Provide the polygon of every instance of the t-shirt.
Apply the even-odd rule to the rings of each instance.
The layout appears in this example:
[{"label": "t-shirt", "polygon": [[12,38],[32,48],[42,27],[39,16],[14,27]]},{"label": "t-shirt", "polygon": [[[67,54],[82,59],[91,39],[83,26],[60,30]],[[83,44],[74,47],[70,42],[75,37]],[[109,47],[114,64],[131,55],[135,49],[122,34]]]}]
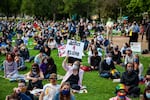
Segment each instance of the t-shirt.
[{"label": "t-shirt", "polygon": [[43,100],[53,100],[54,97],[57,91],[58,93],[60,86],[61,85],[58,85],[46,84],[43,89],[44,95]]}]

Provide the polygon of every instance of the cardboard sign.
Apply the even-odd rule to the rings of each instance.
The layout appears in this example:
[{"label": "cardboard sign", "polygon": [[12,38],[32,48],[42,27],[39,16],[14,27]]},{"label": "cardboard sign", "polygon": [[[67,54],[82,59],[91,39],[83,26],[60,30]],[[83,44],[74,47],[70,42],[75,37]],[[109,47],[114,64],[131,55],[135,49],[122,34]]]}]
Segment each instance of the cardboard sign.
[{"label": "cardboard sign", "polygon": [[58,53],[59,57],[65,57],[66,55],[65,50],[66,52],[66,45],[61,45],[63,46],[59,46],[58,49]]},{"label": "cardboard sign", "polygon": [[131,42],[130,45],[132,51],[134,52],[141,53],[141,42]]},{"label": "cardboard sign", "polygon": [[66,54],[68,54],[68,56],[80,59],[82,59],[83,50],[84,46],[84,43],[83,42],[79,42],[74,40],[69,40],[67,41],[66,50]]}]

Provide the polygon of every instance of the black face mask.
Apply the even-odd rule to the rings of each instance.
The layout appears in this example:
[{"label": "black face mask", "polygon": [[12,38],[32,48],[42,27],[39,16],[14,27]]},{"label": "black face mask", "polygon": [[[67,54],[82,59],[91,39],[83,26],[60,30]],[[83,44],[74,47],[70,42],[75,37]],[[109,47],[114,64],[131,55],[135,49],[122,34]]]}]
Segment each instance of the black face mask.
[{"label": "black face mask", "polygon": [[37,69],[36,68],[32,68],[32,72],[37,72]]}]

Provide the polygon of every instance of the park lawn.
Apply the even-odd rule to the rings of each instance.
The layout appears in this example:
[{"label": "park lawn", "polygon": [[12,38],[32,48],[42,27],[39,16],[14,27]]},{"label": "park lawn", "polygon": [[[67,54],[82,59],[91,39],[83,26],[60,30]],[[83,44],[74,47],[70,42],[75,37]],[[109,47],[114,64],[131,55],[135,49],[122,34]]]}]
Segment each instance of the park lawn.
[{"label": "park lawn", "polygon": [[[113,83],[112,80],[106,79],[99,77],[98,71],[92,71],[90,72],[85,72],[83,80],[83,86],[84,84],[87,88],[88,93],[79,94],[75,94],[76,100],[109,100],[110,97],[115,96],[115,87],[117,84],[118,83]],[[17,87],[17,82],[14,82],[10,83],[9,80],[5,79],[1,77],[0,78],[0,85],[1,83],[0,92],[0,100],[5,100],[5,96],[11,93],[14,87]],[[54,59],[57,66],[57,68],[58,74],[63,75],[65,74],[65,72],[62,67],[62,62],[64,58],[59,58],[57,52],[57,50],[53,50],[51,53],[51,55]],[[146,57],[140,56],[141,62],[143,63],[144,67],[144,75],[146,71],[150,61],[149,57]],[[32,56],[38,54],[39,51],[37,50],[30,49],[30,55]],[[25,71],[19,73],[23,74],[27,73],[30,69],[31,65],[33,62],[29,63],[26,63],[28,69]],[[83,57],[82,61],[83,65],[88,65],[87,60],[87,53],[86,56]],[[117,69],[121,72],[123,72],[124,68],[120,66],[116,66]],[[0,63],[2,63],[5,58],[4,56],[0,56]],[[143,93],[144,87],[144,85],[140,85],[141,89],[141,93]],[[0,70],[0,76],[4,75],[2,70],[1,72]],[[48,81],[46,80],[44,80],[43,83],[44,84],[48,83]],[[135,98],[137,99],[131,99],[134,100],[139,100],[139,98]],[[62,81],[58,81],[59,84]],[[33,49],[33,46],[29,46],[32,47]]]}]

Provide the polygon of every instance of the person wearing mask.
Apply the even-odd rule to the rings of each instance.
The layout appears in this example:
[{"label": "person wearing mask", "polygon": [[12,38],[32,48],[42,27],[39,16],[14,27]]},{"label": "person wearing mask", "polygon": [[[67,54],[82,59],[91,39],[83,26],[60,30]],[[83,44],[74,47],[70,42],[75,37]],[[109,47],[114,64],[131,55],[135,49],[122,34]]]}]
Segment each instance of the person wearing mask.
[{"label": "person wearing mask", "polygon": [[134,57],[132,53],[132,52],[131,48],[127,48],[126,50],[126,54],[124,64],[126,65],[128,63],[133,63]]},{"label": "person wearing mask", "polygon": [[43,87],[42,81],[44,78],[44,76],[41,70],[40,69],[38,64],[34,63],[33,62],[31,69],[27,74],[26,79],[29,80],[28,89],[28,90],[32,90],[38,88],[42,89]]},{"label": "person wearing mask", "polygon": [[97,51],[94,51],[94,53],[90,60],[91,69],[94,70],[98,70],[101,60],[101,57],[99,56]]},{"label": "person wearing mask", "polygon": [[72,66],[68,65],[67,63],[68,57],[66,57],[63,62],[62,65],[64,69],[66,72],[66,73],[61,83],[61,84],[65,82],[69,82],[71,86],[72,89],[76,90],[80,90],[82,87],[82,83],[84,71],[81,69],[80,68],[80,61],[75,61]]},{"label": "person wearing mask", "polygon": [[131,99],[127,97],[125,85],[123,84],[118,84],[116,87],[116,92],[115,90],[116,96],[109,99],[110,100],[131,100]]},{"label": "person wearing mask", "polygon": [[121,53],[118,46],[116,46],[113,51],[112,54],[112,59],[115,65],[116,64],[121,64],[122,63],[121,58]]},{"label": "person wearing mask", "polygon": [[25,78],[24,75],[19,75],[17,67],[17,64],[14,59],[14,55],[9,53],[6,55],[6,61],[5,59],[3,63],[4,69],[4,76],[5,78],[9,78],[10,80],[11,82],[11,80],[24,79]]},{"label": "person wearing mask", "polygon": [[140,63],[139,56],[137,53],[134,58],[133,64],[134,66],[134,71],[137,72],[138,76],[139,76],[139,80],[142,81],[143,79],[142,73],[143,73],[144,68],[142,63]]},{"label": "person wearing mask", "polygon": [[143,98],[140,100],[150,100],[150,84],[144,89]]},{"label": "person wearing mask", "polygon": [[38,64],[39,66],[41,63],[43,58],[46,57],[46,54],[45,54],[43,49],[41,49],[39,54],[36,55],[34,59],[34,63]]},{"label": "person wearing mask", "polygon": [[57,74],[53,73],[52,73],[49,79],[50,83],[49,83],[45,85],[44,84],[43,91],[40,95],[39,100],[54,100],[54,97],[57,92],[58,92],[60,87],[57,83]]},{"label": "person wearing mask", "polygon": [[134,69],[133,64],[134,63],[127,63],[125,69],[126,67],[126,71],[122,73],[121,82],[123,84],[126,86],[127,95],[131,96],[132,97],[138,97],[140,93],[140,88],[138,87],[139,79],[138,74],[134,71],[133,67]]},{"label": "person wearing mask", "polygon": [[132,34],[129,40],[129,43],[133,42],[137,42],[138,40],[138,33],[140,30],[138,25],[135,20],[130,28],[130,31],[132,31]]},{"label": "person wearing mask", "polygon": [[106,55],[106,57],[102,62],[99,68],[99,72],[101,77],[108,78],[112,77],[111,76],[111,71],[116,69],[114,64],[112,60],[111,54],[110,53]]},{"label": "person wearing mask", "polygon": [[71,87],[69,83],[68,82],[64,82],[61,86],[59,92],[55,93],[57,94],[55,95],[53,100],[75,100],[75,98],[73,94],[71,92]]},{"label": "person wearing mask", "polygon": [[24,60],[21,56],[20,58],[20,54],[16,54],[15,59],[16,64],[17,62],[17,67],[19,71],[22,71],[27,69],[27,68],[24,63]]},{"label": "person wearing mask", "polygon": [[57,68],[53,58],[52,57],[48,57],[47,60],[47,65],[46,63],[47,67],[45,73],[45,78],[48,79],[52,73],[57,73]]}]

